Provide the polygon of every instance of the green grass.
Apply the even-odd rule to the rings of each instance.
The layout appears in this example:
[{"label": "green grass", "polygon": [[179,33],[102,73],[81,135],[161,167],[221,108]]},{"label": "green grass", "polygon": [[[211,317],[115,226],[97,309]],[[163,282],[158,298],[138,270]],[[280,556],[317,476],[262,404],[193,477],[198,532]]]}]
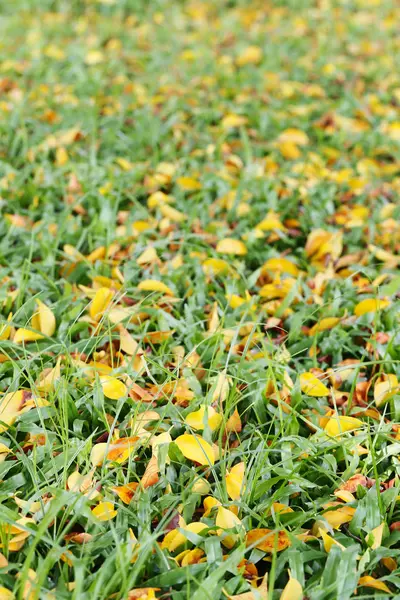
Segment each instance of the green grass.
[{"label": "green grass", "polygon": [[[400,363],[399,291],[400,237],[400,145],[399,8],[393,0],[168,1],[116,0],[15,0],[0,7],[0,548],[0,599],[258,600],[335,600],[400,597],[399,547]],[[200,430],[188,415],[204,407],[217,411],[215,428],[200,418]],[[232,495],[230,469],[244,462],[243,486]],[[131,502],[123,502],[113,488],[137,483]],[[105,387],[104,375],[117,379],[122,390],[113,400]],[[110,501],[109,520],[98,520],[95,507]],[[144,486],[152,455],[157,462],[155,480]],[[310,372],[323,384],[319,391],[303,379]],[[117,439],[136,438],[127,442],[121,458]],[[165,288],[146,286],[148,279],[161,281]],[[190,434],[191,452],[181,440]],[[333,495],[347,484],[348,495]],[[231,238],[240,243],[232,254]]]}]

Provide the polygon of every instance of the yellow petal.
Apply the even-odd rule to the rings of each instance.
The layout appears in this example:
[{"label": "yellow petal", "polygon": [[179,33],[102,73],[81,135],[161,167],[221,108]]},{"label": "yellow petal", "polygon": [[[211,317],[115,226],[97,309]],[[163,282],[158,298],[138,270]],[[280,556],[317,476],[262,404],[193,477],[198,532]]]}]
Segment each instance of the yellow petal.
[{"label": "yellow petal", "polygon": [[50,308],[41,301],[42,300],[37,299],[36,301],[38,306],[39,314],[39,321],[40,331],[46,336],[50,337],[54,334],[56,327],[56,321],[53,313]]},{"label": "yellow petal", "polygon": [[222,420],[222,416],[211,406],[202,405],[198,410],[188,414],[185,419],[185,422],[188,426],[198,430],[203,430],[204,427],[205,416],[207,412],[207,419],[208,427],[213,431],[218,428]]},{"label": "yellow petal", "polygon": [[368,313],[375,312],[382,310],[390,305],[390,301],[388,300],[373,298],[365,299],[359,302],[356,306],[354,310],[354,314],[358,317]]},{"label": "yellow petal", "polygon": [[361,427],[362,427],[363,423],[362,421],[356,418],[348,416],[335,416],[330,418],[327,424],[325,425],[324,430],[327,434],[333,437],[345,432],[352,431]]},{"label": "yellow petal", "polygon": [[279,600],[303,600],[303,590],[301,585],[299,581],[291,576],[281,595]]},{"label": "yellow petal", "polygon": [[155,292],[159,292],[170,296],[174,296],[174,292],[164,283],[158,280],[152,280],[144,280],[139,283],[138,288],[139,290],[144,291]]},{"label": "yellow petal", "polygon": [[223,254],[234,255],[242,256],[247,254],[247,249],[245,245],[241,240],[237,240],[232,238],[224,238],[217,243],[216,251]]},{"label": "yellow petal", "polygon": [[200,437],[198,436],[187,434],[183,434],[176,439],[175,442],[182,453],[186,458],[202,465],[213,465],[215,461],[213,449],[211,445]]},{"label": "yellow petal", "polygon": [[117,510],[114,510],[114,504],[110,502],[100,502],[97,506],[92,509],[92,513],[98,520],[103,521],[108,521],[113,519],[117,514]]},{"label": "yellow petal", "polygon": [[104,396],[108,398],[113,400],[117,400],[123,397],[127,394],[127,388],[125,384],[116,378],[111,376],[101,376],[100,381]]},{"label": "yellow petal", "polygon": [[[240,519],[231,511],[219,505],[217,512],[216,521],[216,526],[221,528],[223,530],[237,528],[244,532],[244,528],[242,523]],[[239,536],[235,534],[234,534],[223,537],[222,544],[229,549],[233,547],[237,541]],[[223,532],[219,532],[220,535]]]},{"label": "yellow petal", "polygon": [[316,376],[309,372],[300,374],[300,385],[302,392],[310,396],[316,397],[320,397],[329,396],[329,390]]},{"label": "yellow petal", "polygon": [[232,500],[238,500],[240,497],[243,490],[243,486],[245,470],[245,466],[244,461],[233,466],[226,476],[226,485],[228,494]]},{"label": "yellow petal", "polygon": [[113,298],[113,293],[109,288],[103,287],[97,290],[95,295],[90,306],[89,312],[92,319],[99,320],[105,311],[111,303]]}]

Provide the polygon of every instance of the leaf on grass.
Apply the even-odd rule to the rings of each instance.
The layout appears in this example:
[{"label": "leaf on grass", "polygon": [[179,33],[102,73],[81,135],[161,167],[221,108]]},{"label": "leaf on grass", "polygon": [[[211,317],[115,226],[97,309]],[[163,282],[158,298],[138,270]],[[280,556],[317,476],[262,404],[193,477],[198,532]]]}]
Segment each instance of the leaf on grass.
[{"label": "leaf on grass", "polygon": [[93,299],[90,305],[89,313],[91,318],[96,321],[100,320],[104,313],[110,306],[112,302],[113,298],[113,293],[111,289],[104,287],[102,287],[97,290]]},{"label": "leaf on grass", "polygon": [[366,537],[366,542],[371,549],[375,550],[381,546],[382,542],[383,535],[385,527],[385,521],[378,526],[371,530],[371,531]]},{"label": "leaf on grass", "polygon": [[365,575],[360,578],[358,582],[358,586],[368,587],[379,590],[385,592],[389,594],[393,594],[392,593],[389,587],[383,582],[374,578],[374,577],[367,575]]},{"label": "leaf on grass", "polygon": [[213,465],[215,461],[214,452],[212,446],[201,437],[189,434],[184,434],[175,439],[175,442],[182,453],[186,458],[202,465]]},{"label": "leaf on grass", "polygon": [[381,374],[379,378],[376,381],[374,387],[374,400],[377,407],[381,406],[389,400],[397,393],[400,391],[400,386],[396,375],[392,374]]},{"label": "leaf on grass", "polygon": [[240,240],[235,239],[231,238],[224,238],[217,243],[216,251],[222,254],[232,255],[243,256],[247,254],[247,249],[244,243]]},{"label": "leaf on grass", "polygon": [[245,466],[244,462],[240,462],[232,467],[230,471],[225,475],[226,485],[228,494],[232,500],[238,500],[240,497],[244,489],[244,482]]},{"label": "leaf on grass", "polygon": [[386,308],[391,304],[389,300],[373,298],[368,298],[370,299],[365,299],[361,301],[355,306],[354,310],[354,314],[358,317],[362,316],[365,314],[376,312],[382,310]]},{"label": "leaf on grass", "polygon": [[185,419],[185,423],[190,427],[194,429],[201,430],[205,429],[205,423],[207,423],[207,426],[213,431],[217,429],[222,421],[222,417],[212,406],[202,405],[198,410],[188,414]]},{"label": "leaf on grass", "polygon": [[322,529],[320,527],[319,531],[319,534],[322,538],[323,543],[325,551],[329,553],[332,547],[335,546],[339,547],[342,551],[343,550],[345,549],[343,545],[336,541],[333,537],[328,534]]},{"label": "leaf on grass", "polygon": [[125,384],[116,378],[111,376],[101,376],[100,379],[100,383],[105,397],[114,400],[119,400],[127,395],[127,388]]},{"label": "leaf on grass", "polygon": [[174,292],[164,283],[158,280],[146,279],[148,280],[142,280],[138,285],[138,289],[142,291],[154,292],[158,292],[164,294],[168,296],[174,296]]},{"label": "leaf on grass", "polygon": [[115,492],[122,502],[129,505],[139,485],[139,482],[131,482],[121,486],[115,486],[111,488],[113,492]]},{"label": "leaf on grass", "polygon": [[[219,506],[217,510],[216,523],[217,528],[218,527],[222,529],[218,531],[218,535],[221,535],[225,530],[234,529],[238,529],[242,532],[244,532],[244,527],[240,519],[231,511],[221,506]],[[235,545],[239,538],[239,534],[231,534],[223,536],[222,543],[226,548],[231,549]]]},{"label": "leaf on grass", "polygon": [[300,385],[302,392],[310,396],[316,397],[320,397],[329,396],[330,393],[329,390],[316,376],[309,372],[304,373],[300,374]]},{"label": "leaf on grass", "polygon": [[324,428],[325,433],[330,436],[334,437],[339,435],[342,433],[352,431],[357,429],[363,426],[363,422],[359,419],[353,417],[347,416],[340,416],[336,415],[329,419],[327,423]]},{"label": "leaf on grass", "polygon": [[289,571],[289,580],[281,594],[280,600],[303,600],[303,589],[299,581],[291,576]]},{"label": "leaf on grass", "polygon": [[114,509],[114,504],[110,502],[104,501],[106,502],[100,502],[97,506],[92,509],[92,514],[100,521],[107,521],[112,520],[116,516],[118,511]]},{"label": "leaf on grass", "polygon": [[275,551],[279,552],[287,548],[290,544],[290,540],[286,532],[282,530],[274,530],[263,528],[255,529],[248,532],[246,538],[246,546],[253,546],[265,552],[272,553]]}]

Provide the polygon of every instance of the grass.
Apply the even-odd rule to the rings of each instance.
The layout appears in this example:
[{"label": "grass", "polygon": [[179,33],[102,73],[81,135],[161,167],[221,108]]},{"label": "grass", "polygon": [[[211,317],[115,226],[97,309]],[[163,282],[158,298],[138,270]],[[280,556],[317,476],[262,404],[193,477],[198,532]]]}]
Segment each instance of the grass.
[{"label": "grass", "polygon": [[33,599],[296,600],[335,600],[400,597],[399,547],[400,333],[399,323],[400,205],[400,152],[399,7],[390,0],[173,1],[109,0],[88,1],[15,0],[0,7],[0,493],[0,598]]}]

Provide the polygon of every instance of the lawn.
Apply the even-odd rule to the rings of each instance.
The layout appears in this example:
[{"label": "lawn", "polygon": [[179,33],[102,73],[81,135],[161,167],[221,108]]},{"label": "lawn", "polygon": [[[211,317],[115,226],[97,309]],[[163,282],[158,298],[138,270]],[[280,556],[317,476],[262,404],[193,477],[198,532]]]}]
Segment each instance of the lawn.
[{"label": "lawn", "polygon": [[400,597],[400,40],[400,6],[393,0],[3,0],[0,11],[0,600],[337,600]]}]

